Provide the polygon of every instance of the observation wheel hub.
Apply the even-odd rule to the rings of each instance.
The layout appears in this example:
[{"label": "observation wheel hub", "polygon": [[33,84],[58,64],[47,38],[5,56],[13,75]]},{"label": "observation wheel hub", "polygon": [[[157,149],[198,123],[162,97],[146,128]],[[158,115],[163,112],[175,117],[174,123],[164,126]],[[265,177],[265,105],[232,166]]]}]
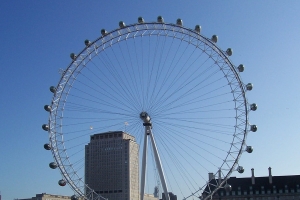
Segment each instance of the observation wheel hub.
[{"label": "observation wheel hub", "polygon": [[151,119],[147,112],[141,112],[140,115],[141,121],[142,119],[144,123],[150,123]]},{"label": "observation wheel hub", "polygon": [[151,126],[152,125],[150,116],[149,116],[147,112],[141,112],[140,115],[141,120],[145,123],[142,124],[145,126]]}]

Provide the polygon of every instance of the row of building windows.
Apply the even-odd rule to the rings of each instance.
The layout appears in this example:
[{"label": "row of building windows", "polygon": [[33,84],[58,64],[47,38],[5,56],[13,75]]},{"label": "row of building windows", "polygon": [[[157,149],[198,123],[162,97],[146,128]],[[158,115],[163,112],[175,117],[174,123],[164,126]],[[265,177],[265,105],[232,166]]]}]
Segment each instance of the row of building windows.
[{"label": "row of building windows", "polygon": [[[239,189],[239,191],[233,191],[232,190],[231,195],[246,195],[251,194],[249,195],[258,194],[271,194],[271,193],[275,194],[280,193],[278,194],[287,193],[296,193],[294,192],[300,193],[300,189],[295,190],[293,189],[290,190],[290,191],[287,189],[284,190],[280,189],[278,191],[275,189],[272,190],[274,191],[269,190],[265,191],[266,190],[259,190],[251,191],[253,190],[247,191],[243,191],[242,193]],[[227,196],[231,194],[228,192],[225,193],[225,195],[222,191],[220,194],[222,196],[227,195]]]}]

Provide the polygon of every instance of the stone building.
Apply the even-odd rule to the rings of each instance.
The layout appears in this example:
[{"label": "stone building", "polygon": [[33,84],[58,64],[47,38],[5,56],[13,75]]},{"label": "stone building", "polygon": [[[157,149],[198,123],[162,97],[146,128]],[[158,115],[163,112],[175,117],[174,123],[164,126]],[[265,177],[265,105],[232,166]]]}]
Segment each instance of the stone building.
[{"label": "stone building", "polygon": [[[254,177],[254,169],[251,169],[252,173],[251,177],[243,178],[230,177],[226,182],[232,187],[231,191],[227,191],[223,188],[219,189],[214,195],[212,199],[217,200],[280,200],[286,200],[295,199],[300,200],[300,175],[278,176],[272,176],[271,169],[269,167],[269,175],[264,177]],[[205,192],[201,195],[205,196]]]},{"label": "stone building", "polygon": [[20,200],[69,200],[72,198],[69,196],[55,195],[43,193],[39,194],[36,194],[36,196],[31,198],[21,199],[17,199]]}]

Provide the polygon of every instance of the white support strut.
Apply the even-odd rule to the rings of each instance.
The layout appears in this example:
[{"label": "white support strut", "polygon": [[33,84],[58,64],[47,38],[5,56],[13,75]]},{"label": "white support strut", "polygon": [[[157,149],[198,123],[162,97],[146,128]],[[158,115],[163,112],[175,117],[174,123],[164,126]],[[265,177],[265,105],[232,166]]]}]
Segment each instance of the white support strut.
[{"label": "white support strut", "polygon": [[162,166],[158,152],[156,145],[151,129],[150,130],[150,134],[149,134],[151,141],[153,149],[156,165],[157,168],[159,173],[160,178],[164,192],[165,198],[166,200],[170,200],[167,186],[163,170]]},{"label": "white support strut", "polygon": [[147,131],[147,126],[145,126],[145,131],[144,142],[142,164],[141,181],[140,199],[141,200],[145,199],[144,198],[145,181],[146,173],[147,157],[147,148],[148,140],[147,133],[148,129]]}]

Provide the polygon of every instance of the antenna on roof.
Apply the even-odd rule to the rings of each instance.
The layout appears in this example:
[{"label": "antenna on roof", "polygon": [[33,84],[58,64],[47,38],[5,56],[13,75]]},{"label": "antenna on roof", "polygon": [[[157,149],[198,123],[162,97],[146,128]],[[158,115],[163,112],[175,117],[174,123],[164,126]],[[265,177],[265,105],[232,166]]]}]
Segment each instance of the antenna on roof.
[{"label": "antenna on roof", "polygon": [[123,132],[126,132],[126,127],[130,124],[128,122],[124,122],[125,127],[125,131]]}]

